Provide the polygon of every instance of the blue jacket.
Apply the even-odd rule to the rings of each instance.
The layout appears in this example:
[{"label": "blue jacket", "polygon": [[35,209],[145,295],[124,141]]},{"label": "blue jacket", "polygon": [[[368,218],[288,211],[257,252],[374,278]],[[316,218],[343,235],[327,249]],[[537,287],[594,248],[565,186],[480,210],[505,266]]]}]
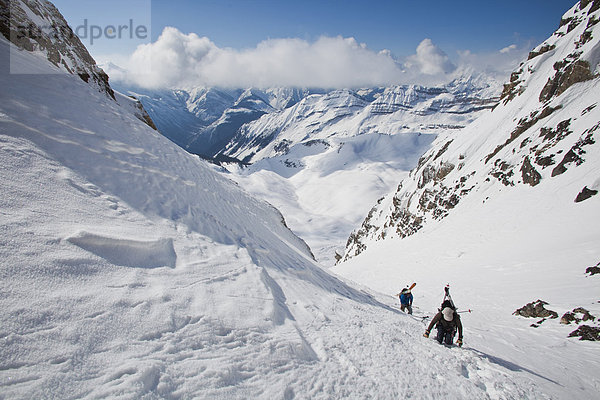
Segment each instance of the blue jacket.
[{"label": "blue jacket", "polygon": [[402,293],[400,296],[400,300],[401,304],[406,305],[412,305],[413,299],[413,297],[411,293]]}]

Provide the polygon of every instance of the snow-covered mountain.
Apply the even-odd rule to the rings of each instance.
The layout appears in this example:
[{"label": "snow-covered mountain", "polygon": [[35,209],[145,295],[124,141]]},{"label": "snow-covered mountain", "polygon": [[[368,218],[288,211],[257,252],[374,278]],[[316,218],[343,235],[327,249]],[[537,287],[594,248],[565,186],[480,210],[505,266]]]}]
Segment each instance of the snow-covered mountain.
[{"label": "snow-covered mountain", "polygon": [[191,153],[200,155],[206,158],[215,158],[231,140],[238,130],[245,124],[255,120],[265,114],[282,110],[294,104],[311,91],[307,90],[290,88],[275,88],[260,90],[255,88],[241,89],[208,88],[202,87],[167,90],[149,90],[118,85],[114,86],[120,91],[134,96],[140,100],[158,127],[162,134]]},{"label": "snow-covered mountain", "polygon": [[319,95],[309,95],[295,105],[280,112],[267,114],[256,120],[243,126],[221,153],[247,162],[255,162],[261,159],[285,154],[290,147],[300,143],[317,140],[327,140],[333,137],[338,139],[373,133],[393,134],[400,133],[437,133],[447,130],[460,129],[475,119],[480,111],[493,107],[497,100],[496,96],[498,85],[481,77],[466,77],[456,80],[445,86],[431,88],[413,85],[371,89],[353,90],[338,90]]},{"label": "snow-covered mountain", "polygon": [[[418,282],[417,291],[423,295],[414,302],[427,309],[434,308],[443,284],[450,283],[459,307],[473,308],[473,316],[465,314],[471,332],[481,340],[480,352],[493,348],[516,364],[534,371],[555,384],[561,381],[557,374],[570,375],[571,383],[587,381],[599,384],[598,377],[572,376],[568,371],[576,371],[585,375],[599,367],[600,348],[594,343],[577,342],[575,338],[598,340],[600,312],[598,275],[592,275],[600,260],[600,148],[598,136],[600,132],[600,1],[581,1],[564,15],[557,31],[532,51],[506,84],[498,106],[462,130],[439,135],[417,165],[395,190],[377,202],[359,227],[350,235],[343,259],[332,271],[377,290],[390,293],[397,289],[397,282]],[[583,395],[571,385],[574,393],[555,395],[559,398]],[[519,312],[525,305],[530,310],[537,308],[539,313]],[[589,396],[599,398],[597,392]]]},{"label": "snow-covered mountain", "polygon": [[[248,191],[274,205],[281,210],[293,231],[307,241],[320,262],[333,266],[337,254],[342,253],[347,237],[360,222],[375,200],[392,190],[428,148],[435,135],[445,131],[461,129],[496,104],[502,86],[487,76],[471,74],[443,86],[431,88],[413,85],[349,90],[299,89],[290,88],[252,89],[234,89],[202,88],[155,91],[123,87],[119,88],[140,99],[163,134],[190,152],[221,162],[241,160],[249,168],[238,168],[234,165],[227,165],[234,179]],[[351,204],[340,206],[349,195],[355,199]]]},{"label": "snow-covered mountain", "polygon": [[461,129],[496,104],[500,86],[482,76],[469,76],[452,82],[446,86],[430,88],[415,85],[356,90],[337,90],[322,94],[309,95],[285,110],[265,114],[258,119],[242,126],[221,154],[228,157],[242,160],[253,164],[246,168],[227,167],[234,173],[232,177],[247,190],[276,206],[285,215],[291,229],[307,241],[319,261],[332,266],[343,250],[347,237],[360,223],[374,202],[397,186],[398,182],[413,168],[438,134]]},{"label": "snow-covered mountain", "polygon": [[591,3],[588,12],[586,2],[582,2],[582,9],[576,7],[562,18],[561,26],[548,40],[536,47],[504,86],[499,105],[464,130],[442,134],[437,138],[432,147],[419,161],[418,165],[394,193],[381,200],[371,211],[360,229],[352,234],[348,243],[345,260],[361,253],[371,242],[387,238],[402,238],[413,234],[430,222],[445,219],[464,199],[483,196],[486,201],[494,197],[494,192],[518,191],[523,187],[533,188],[531,192],[562,189],[568,179],[572,200],[583,201],[599,187],[600,182],[586,172],[597,168],[598,159],[595,155],[595,132],[599,129],[597,104],[600,99],[597,89],[600,54],[598,43],[596,2]]},{"label": "snow-covered mountain", "polygon": [[295,88],[244,89],[194,88],[167,90],[150,90],[116,85],[119,90],[139,98],[163,134],[190,152],[210,158],[234,158],[248,163],[283,154],[292,145],[311,140],[353,136],[368,133],[426,132],[433,133],[446,129],[460,129],[473,120],[479,111],[493,107],[500,85],[492,79],[479,76],[464,76],[444,86],[430,88],[412,85],[354,90],[301,89]]},{"label": "snow-covered mountain", "polygon": [[[597,349],[567,340],[547,346],[549,340],[534,342],[510,327],[493,325],[488,331],[475,329],[487,320],[484,315],[465,316],[465,349],[448,349],[422,337],[423,323],[393,308],[394,298],[338,280],[315,263],[307,246],[286,227],[280,213],[213,170],[212,166],[180,148],[140,120],[137,102],[115,92],[114,98],[92,81],[87,82],[50,62],[42,49],[24,50],[0,36],[0,260],[0,396],[13,399],[50,398],[144,398],[319,399],[342,398],[594,398],[597,394],[597,362]],[[11,1],[11,8],[20,8],[33,24],[38,11],[52,7],[46,0]],[[421,294],[429,290],[420,282],[415,293],[420,313],[427,313]],[[560,361],[541,368],[547,353],[564,355]],[[574,361],[589,367],[589,371],[574,369]],[[496,332],[504,333],[500,341],[488,340]],[[36,74],[17,74],[25,69]]]}]

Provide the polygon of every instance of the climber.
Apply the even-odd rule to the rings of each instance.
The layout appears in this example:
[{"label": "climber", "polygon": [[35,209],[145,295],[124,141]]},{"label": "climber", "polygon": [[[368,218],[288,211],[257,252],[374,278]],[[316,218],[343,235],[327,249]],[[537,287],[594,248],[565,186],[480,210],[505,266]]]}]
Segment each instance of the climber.
[{"label": "climber", "polygon": [[463,329],[459,314],[457,312],[451,301],[445,299],[441,307],[436,315],[432,320],[424,334],[424,337],[428,338],[432,328],[435,324],[438,331],[436,339],[441,344],[452,345],[456,331],[458,330],[458,339],[456,343],[459,347],[462,347],[463,341]]},{"label": "climber", "polygon": [[413,285],[412,287],[406,286],[398,295],[400,299],[401,306],[401,310],[403,311],[407,310],[408,314],[412,314],[412,310],[413,296],[411,292],[411,288],[415,286]]}]

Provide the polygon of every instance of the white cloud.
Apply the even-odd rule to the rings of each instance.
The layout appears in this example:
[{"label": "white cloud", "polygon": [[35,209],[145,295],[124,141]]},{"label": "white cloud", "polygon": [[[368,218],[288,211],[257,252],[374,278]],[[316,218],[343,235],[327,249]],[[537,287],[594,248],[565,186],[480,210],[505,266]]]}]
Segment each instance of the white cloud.
[{"label": "white cloud", "polygon": [[393,57],[389,50],[375,52],[353,38],[333,37],[322,37],[313,42],[294,38],[265,40],[253,48],[242,50],[219,47],[209,39],[195,34],[184,34],[175,28],[167,27],[155,42],[138,46],[134,53],[125,58],[102,58],[104,68],[113,80],[148,88],[180,88],[204,86],[231,87],[239,88],[288,86],[299,87],[341,88],[362,87],[396,84],[421,84],[432,85],[446,83],[469,68],[476,71],[487,69],[497,71],[499,65],[502,74],[509,74],[503,69],[510,64],[505,59],[512,60],[521,53],[510,45],[511,52],[502,51],[489,55],[477,55],[466,51],[458,54],[458,64],[454,64],[446,54],[429,39],[424,39],[418,46],[415,54],[405,58],[404,63]]},{"label": "white cloud", "polygon": [[407,63],[407,67],[417,67],[418,71],[426,75],[435,75],[448,74],[454,71],[456,67],[450,60],[446,54],[429,39],[425,38],[418,46],[416,50],[416,54],[408,58]]},{"label": "white cloud", "polygon": [[255,48],[244,50],[223,49],[218,47],[206,37],[200,37],[195,34],[183,34],[175,28],[166,28],[156,42],[139,46],[126,63],[127,74],[110,74],[113,79],[123,80],[146,87],[181,87],[185,86],[260,87],[279,86],[350,87],[389,84],[401,79],[403,74],[401,67],[388,52],[374,52],[352,38],[332,37],[322,37],[313,43],[298,39],[272,39],[261,42]]},{"label": "white cloud", "polygon": [[517,45],[513,44],[512,44],[500,50],[500,53],[504,54],[508,53],[517,49]]}]

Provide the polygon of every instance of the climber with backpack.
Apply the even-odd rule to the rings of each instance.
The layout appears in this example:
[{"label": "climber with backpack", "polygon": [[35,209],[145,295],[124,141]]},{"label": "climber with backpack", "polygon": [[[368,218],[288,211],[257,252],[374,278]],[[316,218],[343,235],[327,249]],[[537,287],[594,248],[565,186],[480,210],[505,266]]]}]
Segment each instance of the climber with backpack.
[{"label": "climber with backpack", "polygon": [[401,309],[404,313],[405,309],[408,313],[408,314],[412,314],[412,310],[413,296],[411,290],[416,284],[411,285],[413,286],[407,286],[398,294],[400,301],[401,307]]},{"label": "climber with backpack", "polygon": [[458,330],[458,339],[456,343],[459,347],[462,347],[463,341],[463,329],[460,317],[449,294],[449,288],[447,285],[446,290],[446,295],[438,312],[429,325],[424,334],[424,337],[428,338],[431,330],[435,325],[438,331],[436,339],[441,344],[452,345],[456,333]]}]

